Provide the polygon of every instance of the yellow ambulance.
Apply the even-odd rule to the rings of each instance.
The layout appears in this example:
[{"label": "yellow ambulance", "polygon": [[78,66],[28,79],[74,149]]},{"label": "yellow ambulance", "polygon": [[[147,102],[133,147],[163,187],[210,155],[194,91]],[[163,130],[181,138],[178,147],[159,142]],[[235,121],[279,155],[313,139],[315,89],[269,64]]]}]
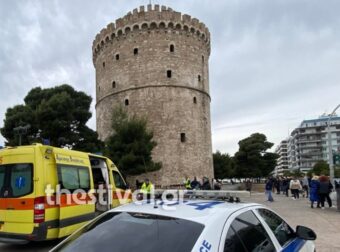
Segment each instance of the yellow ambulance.
[{"label": "yellow ambulance", "polygon": [[117,206],[131,201],[131,193],[117,168],[109,158],[97,155],[71,150],[58,148],[39,144],[29,146],[9,147],[0,150],[0,242],[15,243],[26,243],[30,241],[40,241],[64,237],[70,234],[100,213]]}]

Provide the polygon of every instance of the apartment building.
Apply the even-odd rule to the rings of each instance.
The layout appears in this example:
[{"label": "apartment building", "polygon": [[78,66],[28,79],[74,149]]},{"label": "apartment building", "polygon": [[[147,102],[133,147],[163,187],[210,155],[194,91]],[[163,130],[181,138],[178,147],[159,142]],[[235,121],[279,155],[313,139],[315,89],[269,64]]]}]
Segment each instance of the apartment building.
[{"label": "apartment building", "polygon": [[[328,140],[327,129],[328,115],[323,115],[316,119],[306,120],[302,121],[298,127],[292,131],[288,140],[287,149],[288,168],[292,170],[299,169],[304,172],[311,169],[317,161],[323,160],[328,161]],[[340,117],[335,115],[334,115],[330,122],[331,139],[333,151],[340,152]]]},{"label": "apartment building", "polygon": [[279,157],[277,161],[277,165],[275,168],[275,172],[273,173],[277,176],[279,176],[283,175],[284,171],[287,170],[288,170],[288,140],[284,140],[280,142],[280,144],[276,147],[275,152],[275,153],[279,155]]}]

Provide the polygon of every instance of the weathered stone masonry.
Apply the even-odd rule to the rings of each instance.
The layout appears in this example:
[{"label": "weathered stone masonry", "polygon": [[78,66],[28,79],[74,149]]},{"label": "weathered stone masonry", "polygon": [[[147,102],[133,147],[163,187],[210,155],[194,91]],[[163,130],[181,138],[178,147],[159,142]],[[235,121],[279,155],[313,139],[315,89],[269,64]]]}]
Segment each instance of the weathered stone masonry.
[{"label": "weathered stone masonry", "polygon": [[[147,116],[148,124],[153,131],[155,140],[158,144],[153,151],[153,160],[162,162],[163,166],[161,170],[147,175],[154,183],[161,185],[168,185],[181,183],[185,175],[192,177],[213,176],[210,112],[209,77],[208,63],[210,52],[210,33],[203,23],[196,19],[182,14],[164,6],[154,5],[148,5],[146,11],[143,6],[110,24],[97,35],[93,43],[93,61],[96,71],[96,99],[97,129],[100,139],[105,140],[111,133],[111,118],[113,108],[118,105],[123,106],[128,113]],[[132,182],[136,178],[130,178]]]}]

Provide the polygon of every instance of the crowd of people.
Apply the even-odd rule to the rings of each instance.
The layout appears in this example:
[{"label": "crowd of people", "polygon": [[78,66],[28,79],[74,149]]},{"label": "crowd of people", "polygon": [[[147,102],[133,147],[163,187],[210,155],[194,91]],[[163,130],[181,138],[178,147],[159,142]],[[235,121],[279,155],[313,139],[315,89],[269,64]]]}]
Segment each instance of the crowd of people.
[{"label": "crowd of people", "polygon": [[[187,176],[183,182],[183,186],[188,190],[220,190],[221,188],[222,183],[218,180],[214,179],[210,182],[209,178],[205,177],[204,177],[200,180],[198,180],[196,176],[191,181]],[[147,177],[143,182],[138,181],[140,180],[136,180],[136,189],[140,189],[143,192],[148,192],[148,193],[153,189],[153,185]]]},{"label": "crowd of people", "polygon": [[326,200],[329,207],[332,207],[332,201],[330,195],[334,188],[328,176],[323,175],[319,176],[314,175],[311,177],[306,176],[302,178],[294,177],[277,177],[275,178],[271,177],[267,179],[265,186],[265,190],[266,196],[268,201],[274,202],[273,193],[279,194],[283,193],[287,197],[291,196],[294,201],[300,198],[300,194],[304,198],[309,198],[311,205],[312,209],[316,203],[316,207],[324,209]]},{"label": "crowd of people", "polygon": [[185,189],[190,190],[220,190],[221,188],[221,182],[215,179],[212,180],[212,182],[211,184],[209,178],[205,177],[202,178],[200,182],[197,178],[198,177],[194,177],[193,180],[190,180],[187,176],[184,181],[184,185]]},{"label": "crowd of people", "polygon": [[[302,198],[309,198],[310,202],[310,208],[315,208],[313,207],[324,209],[326,201],[329,207],[333,206],[332,200],[330,196],[334,188],[328,176],[323,175],[319,176],[315,175],[311,177],[304,176],[303,178],[293,177],[270,177],[266,180],[265,187],[265,193],[268,201],[273,202],[274,200],[273,194],[281,194],[287,197],[291,196],[293,200],[298,200],[302,195]],[[181,185],[188,190],[220,190],[222,186],[221,182],[215,179],[210,180],[206,176],[199,180],[195,177],[191,181],[187,176]],[[146,178],[144,182],[136,181],[136,187],[145,193],[150,193],[154,187],[152,183]],[[251,192],[252,188],[252,183],[250,179],[244,181],[246,190]],[[340,186],[336,181],[335,180],[336,186]]]}]

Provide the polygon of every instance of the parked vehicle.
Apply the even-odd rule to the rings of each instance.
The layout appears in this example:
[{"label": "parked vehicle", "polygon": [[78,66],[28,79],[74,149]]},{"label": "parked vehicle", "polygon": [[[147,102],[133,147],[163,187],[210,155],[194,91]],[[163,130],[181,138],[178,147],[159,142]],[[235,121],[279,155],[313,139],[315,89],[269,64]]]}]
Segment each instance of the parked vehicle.
[{"label": "parked vehicle", "polygon": [[[77,151],[36,144],[36,145],[16,147],[8,147],[0,150],[0,242],[15,243],[25,243],[29,241],[40,241],[65,237],[69,235],[95,217],[96,213],[105,211],[124,203],[130,202],[131,193],[116,166],[107,157]],[[123,199],[119,200],[120,196],[128,196]],[[97,194],[100,187],[102,195]],[[104,200],[98,200],[100,195]]]},{"label": "parked vehicle", "polygon": [[[51,252],[67,252],[80,251],[84,252],[97,251],[106,252],[110,251],[169,252],[185,252],[196,251],[221,252],[225,251],[232,252],[261,251],[271,252],[278,251],[315,251],[315,246],[312,240],[316,240],[316,235],[311,229],[298,225],[294,231],[284,219],[264,205],[250,203],[240,203],[236,200],[232,203],[221,200],[203,200],[201,196],[216,195],[223,191],[203,192],[189,192],[194,196],[201,193],[195,200],[189,200],[169,202],[157,201],[144,201],[140,204],[131,203],[114,209],[107,212],[79,230],[55,247]],[[172,207],[171,210],[163,207]]]}]

